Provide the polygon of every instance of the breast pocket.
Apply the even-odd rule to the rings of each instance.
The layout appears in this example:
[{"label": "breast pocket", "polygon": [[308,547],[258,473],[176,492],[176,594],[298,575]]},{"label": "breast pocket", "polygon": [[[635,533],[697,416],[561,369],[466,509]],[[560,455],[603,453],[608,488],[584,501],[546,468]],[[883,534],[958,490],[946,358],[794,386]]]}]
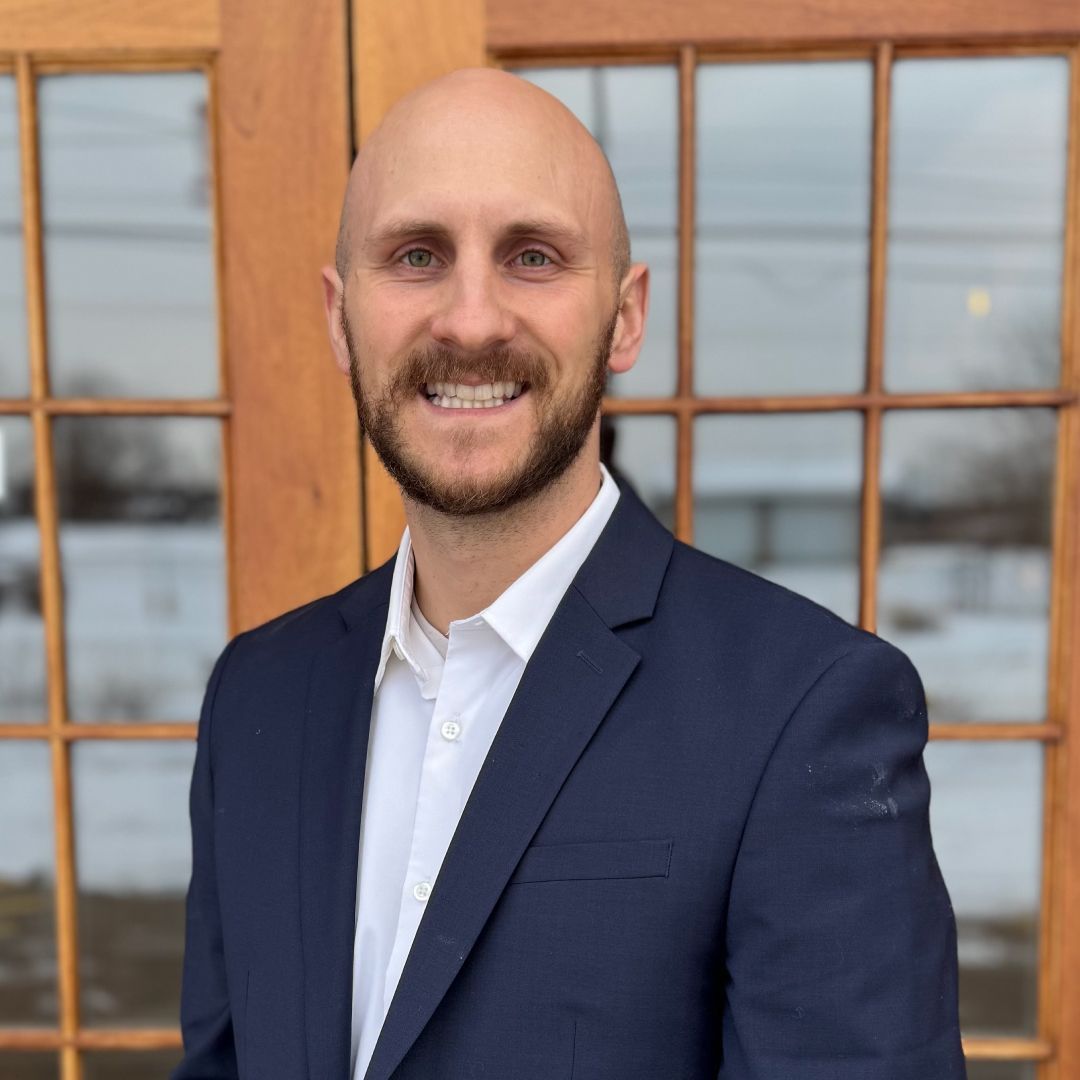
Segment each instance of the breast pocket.
[{"label": "breast pocket", "polygon": [[527,848],[510,880],[510,884],[544,881],[668,877],[673,841],[669,839],[638,839],[551,844],[536,844]]}]

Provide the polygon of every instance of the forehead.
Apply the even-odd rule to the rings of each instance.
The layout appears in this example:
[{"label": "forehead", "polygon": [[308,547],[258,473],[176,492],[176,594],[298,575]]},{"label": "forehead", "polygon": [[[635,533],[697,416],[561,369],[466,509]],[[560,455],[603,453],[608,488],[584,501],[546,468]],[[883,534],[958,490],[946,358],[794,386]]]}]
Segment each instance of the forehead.
[{"label": "forehead", "polygon": [[395,220],[438,220],[448,228],[485,225],[496,230],[501,223],[531,219],[561,220],[600,244],[604,242],[609,214],[601,173],[581,138],[591,141],[587,133],[573,131],[560,117],[528,112],[516,118],[506,111],[477,108],[446,111],[440,116],[407,116],[374,145],[360,194],[358,221],[361,242]]}]

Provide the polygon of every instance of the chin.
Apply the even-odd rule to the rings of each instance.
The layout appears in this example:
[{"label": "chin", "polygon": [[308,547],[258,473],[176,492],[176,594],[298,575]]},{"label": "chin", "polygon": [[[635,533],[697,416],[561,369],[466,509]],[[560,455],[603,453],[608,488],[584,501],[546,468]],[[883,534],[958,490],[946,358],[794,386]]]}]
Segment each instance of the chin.
[{"label": "chin", "polygon": [[507,474],[506,463],[504,461],[491,465],[478,466],[471,463],[458,466],[451,463],[449,469],[445,462],[442,467],[427,473],[433,487],[441,491],[467,491],[485,492],[496,487],[501,487]]},{"label": "chin", "polygon": [[530,446],[528,440],[484,440],[484,444],[461,445],[451,438],[437,443],[425,443],[423,456],[418,459],[428,477],[441,483],[452,483],[465,480],[477,483],[493,482],[523,466],[529,456]]}]

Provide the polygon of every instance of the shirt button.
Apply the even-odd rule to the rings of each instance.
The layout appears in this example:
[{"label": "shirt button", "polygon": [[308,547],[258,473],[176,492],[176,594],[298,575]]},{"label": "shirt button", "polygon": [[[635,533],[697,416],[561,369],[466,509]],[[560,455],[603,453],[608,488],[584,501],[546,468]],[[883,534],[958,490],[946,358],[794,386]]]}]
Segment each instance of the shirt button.
[{"label": "shirt button", "polygon": [[461,725],[455,720],[447,720],[441,726],[441,733],[444,738],[448,740],[453,740],[457,739],[461,731]]},{"label": "shirt button", "polygon": [[413,889],[413,896],[419,901],[425,901],[429,897],[431,890],[431,884],[425,880],[416,884]]}]

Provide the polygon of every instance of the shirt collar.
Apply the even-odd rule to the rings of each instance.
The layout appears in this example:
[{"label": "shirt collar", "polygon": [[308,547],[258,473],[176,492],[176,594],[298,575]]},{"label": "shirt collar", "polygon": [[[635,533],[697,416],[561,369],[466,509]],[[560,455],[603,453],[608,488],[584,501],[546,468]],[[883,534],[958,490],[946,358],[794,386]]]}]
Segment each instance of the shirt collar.
[{"label": "shirt collar", "polygon": [[[524,663],[528,662],[561,599],[607,523],[619,498],[619,489],[606,467],[601,463],[602,482],[598,492],[584,513],[559,540],[482,611],[467,621],[483,620],[513,651]],[[427,684],[430,674],[423,664],[409,633],[415,565],[409,530],[406,525],[395,560],[388,613],[374,686],[378,691],[391,653],[409,665],[421,686]]]},{"label": "shirt collar", "polygon": [[394,654],[407,663],[420,683],[424,684],[429,676],[410,646],[409,623],[411,616],[414,574],[414,555],[411,545],[409,530],[406,526],[400,542],[394,566],[387,619],[382,642],[379,665],[376,673],[374,686],[377,691],[381,683],[390,654]]}]

